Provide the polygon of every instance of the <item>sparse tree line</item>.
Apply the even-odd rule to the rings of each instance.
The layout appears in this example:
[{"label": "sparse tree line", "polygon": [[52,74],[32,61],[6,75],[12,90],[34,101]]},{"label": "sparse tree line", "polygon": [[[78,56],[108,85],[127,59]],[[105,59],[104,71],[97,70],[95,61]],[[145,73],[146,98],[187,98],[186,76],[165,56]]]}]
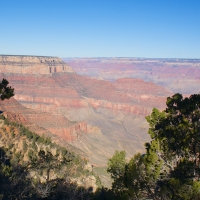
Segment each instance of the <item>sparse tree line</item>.
[{"label": "sparse tree line", "polygon": [[[91,195],[92,189],[86,189],[77,185],[75,181],[72,181],[72,178],[81,177],[86,177],[94,174],[83,168],[87,164],[87,160],[84,159],[62,147],[54,143],[52,143],[50,139],[43,136],[41,137],[30,131],[22,125],[14,122],[10,122],[8,119],[4,119],[4,124],[0,131],[1,141],[4,142],[4,147],[0,149],[0,198],[3,199],[88,199]],[[1,115],[1,120],[4,118]]]},{"label": "sparse tree line", "polygon": [[[64,161],[66,167],[62,172],[70,168],[70,164],[74,165],[75,162],[80,170],[79,164],[82,160],[69,152],[64,148],[54,155],[47,149],[44,150],[38,147],[45,144],[50,149],[54,148],[54,145],[49,138],[41,137],[36,134],[31,132],[22,125],[16,124],[5,119],[5,124],[13,126],[19,130],[21,136],[25,136],[31,141],[35,141],[28,143],[23,140],[23,149],[30,161],[23,164],[21,155],[18,151],[13,151],[18,162],[13,161],[7,152],[14,147],[12,143],[7,145],[7,150],[0,149],[1,159],[0,173],[1,181],[0,194],[2,199],[77,199],[126,200],[136,199],[137,200],[147,199],[160,200],[196,200],[200,199],[200,107],[200,94],[195,94],[185,98],[180,94],[177,93],[171,97],[168,97],[166,102],[167,108],[161,112],[155,107],[150,115],[145,118],[149,124],[149,132],[151,139],[150,143],[145,143],[146,153],[142,155],[139,153],[128,161],[126,159],[126,153],[123,151],[116,151],[112,158],[109,158],[107,172],[110,173],[113,181],[111,189],[100,187],[96,193],[78,187],[67,178],[68,176],[51,179],[51,170],[56,170],[60,171]],[[46,168],[46,183],[34,183],[27,179],[29,168],[40,169],[41,177],[43,172]],[[4,81],[4,88],[0,90],[0,94],[4,94],[1,100],[13,95],[14,90],[10,88],[11,92],[7,97],[5,93],[8,82]],[[11,137],[17,137],[13,130]]]}]

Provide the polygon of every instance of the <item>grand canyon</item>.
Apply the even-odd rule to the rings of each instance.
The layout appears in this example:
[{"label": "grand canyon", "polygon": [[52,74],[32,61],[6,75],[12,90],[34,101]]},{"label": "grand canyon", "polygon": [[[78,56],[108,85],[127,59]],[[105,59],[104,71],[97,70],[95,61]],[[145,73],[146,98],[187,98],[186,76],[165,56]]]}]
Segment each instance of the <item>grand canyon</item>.
[{"label": "grand canyon", "polygon": [[6,78],[9,82],[11,86],[15,88],[15,95],[12,99],[1,102],[1,110],[15,120],[26,124],[39,134],[45,134],[64,146],[67,145],[81,153],[89,159],[90,163],[97,167],[105,167],[108,159],[114,154],[115,150],[126,150],[128,158],[132,157],[136,152],[144,152],[144,143],[149,141],[148,130],[148,125],[144,117],[149,115],[154,107],[163,110],[165,107],[166,98],[177,92],[187,95],[194,93],[199,93],[200,71],[200,60],[178,59],[153,59],[131,58],[65,58],[38,56],[22,56],[0,55],[0,78]]}]

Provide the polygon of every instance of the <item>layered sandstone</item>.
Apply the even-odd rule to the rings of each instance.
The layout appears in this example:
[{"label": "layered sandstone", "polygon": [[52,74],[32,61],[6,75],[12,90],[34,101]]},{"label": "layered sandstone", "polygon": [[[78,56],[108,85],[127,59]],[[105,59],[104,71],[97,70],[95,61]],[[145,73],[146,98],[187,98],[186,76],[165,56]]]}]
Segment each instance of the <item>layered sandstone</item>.
[{"label": "layered sandstone", "polygon": [[21,103],[26,106],[48,112],[61,113],[65,110],[73,108],[74,109],[86,108],[91,107],[95,109],[99,107],[106,108],[116,111],[126,111],[133,114],[145,116],[149,114],[152,108],[156,106],[164,109],[166,97],[170,95],[170,92],[164,88],[151,83],[132,79],[125,79],[117,81],[114,84],[107,81],[96,80],[75,74],[64,73],[62,74],[54,74],[51,76],[46,77],[45,75],[37,76],[26,74],[26,76],[13,74],[4,74],[4,77],[6,77],[15,89],[15,98]]},{"label": "layered sandstone", "polygon": [[113,84],[115,88],[119,91],[122,91],[126,93],[137,94],[143,94],[143,98],[145,98],[145,94],[146,96],[151,95],[157,95],[164,96],[169,94],[170,92],[169,90],[152,82],[146,82],[140,79],[126,78],[122,78],[117,80],[113,83]]},{"label": "layered sandstone", "polygon": [[199,93],[200,73],[200,59],[159,59],[137,58],[73,58],[69,59],[64,59],[78,74],[90,76],[95,78],[114,81],[120,78],[124,78],[125,77],[141,79],[149,82],[153,82],[159,85],[164,86],[176,93],[176,92],[188,94]]},{"label": "layered sandstone", "polygon": [[73,69],[70,67],[59,58],[57,57],[37,56],[20,56],[4,55],[0,55],[0,72],[3,73],[11,73],[30,74],[50,74],[58,72],[67,72],[74,73]]},{"label": "layered sandstone", "polygon": [[[20,104],[13,98],[10,98],[12,99],[1,101],[0,104],[0,110],[4,112],[4,115],[10,119],[11,121],[15,121],[26,125],[34,125],[34,124],[45,129],[67,141],[77,140],[80,135],[83,134],[87,134],[88,132],[87,127],[87,123],[85,122],[73,122],[68,120],[67,118],[60,114],[51,114],[49,113],[36,111],[25,107]],[[40,129],[39,129],[34,131],[38,133],[39,135],[40,133]]]},{"label": "layered sandstone", "polygon": [[[66,141],[71,142],[74,146],[79,147],[90,155],[92,163],[98,165],[106,165],[107,159],[111,157],[116,150],[126,150],[129,157],[138,151],[142,152],[144,148],[143,144],[149,140],[147,133],[147,124],[144,119],[151,111],[153,107],[163,109],[165,106],[166,97],[171,95],[170,91],[163,87],[148,81],[143,81],[136,79],[121,79],[114,82],[106,81],[78,75],[72,69],[60,71],[56,68],[53,72],[49,70],[53,65],[62,67],[62,61],[57,60],[55,65],[55,59],[49,58],[52,62],[45,60],[41,62],[41,57],[30,57],[30,60],[24,56],[20,62],[21,57],[11,61],[7,60],[2,61],[0,67],[0,78],[6,78],[15,89],[15,98],[24,106],[31,109],[23,113],[23,117],[30,122],[46,129],[50,132]],[[32,63],[31,70],[23,70],[29,68],[28,63]],[[32,108],[41,114],[30,112]],[[9,66],[9,68],[4,68],[4,66]]]}]

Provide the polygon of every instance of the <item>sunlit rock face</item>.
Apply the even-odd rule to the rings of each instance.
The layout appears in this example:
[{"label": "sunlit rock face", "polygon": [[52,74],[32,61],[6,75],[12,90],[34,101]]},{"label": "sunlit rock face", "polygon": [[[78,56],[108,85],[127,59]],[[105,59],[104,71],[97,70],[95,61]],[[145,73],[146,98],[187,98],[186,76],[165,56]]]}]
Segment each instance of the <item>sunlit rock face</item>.
[{"label": "sunlit rock face", "polygon": [[[62,74],[54,74],[50,76],[41,75],[39,76],[27,74],[26,75],[20,74],[5,74],[5,76],[13,86],[15,89],[15,98],[21,103],[28,107],[42,110],[48,112],[63,113],[69,109],[92,108],[94,109],[99,108],[106,108],[111,110],[109,111],[124,111],[126,112],[145,116],[150,113],[152,107],[164,108],[166,96],[170,95],[169,91],[162,87],[154,84],[142,81],[134,80],[131,83],[129,79],[120,80],[112,84],[107,81],[96,80],[75,74],[64,73]],[[140,84],[138,89],[134,86],[139,83]]]},{"label": "sunlit rock face", "polygon": [[21,123],[30,127],[34,126],[35,128],[35,132],[41,135],[41,129],[39,128],[43,128],[56,135],[68,142],[71,141],[76,140],[83,134],[92,133],[91,128],[89,125],[87,128],[87,123],[82,121],[83,122],[74,122],[67,119],[67,118],[60,114],[53,114],[45,112],[41,112],[37,110],[30,109],[23,106],[19,103],[13,98],[11,98],[8,100],[0,101],[0,109],[2,113],[3,111],[4,116],[9,118],[11,121],[15,121],[16,122]]},{"label": "sunlit rock face", "polygon": [[[148,124],[146,123],[145,118],[151,111],[154,106],[160,109],[165,109],[166,97],[172,94],[169,89],[151,82],[138,79],[128,78],[119,79],[112,82],[79,75],[59,58],[50,57],[22,56],[0,56],[0,78],[6,78],[15,89],[15,94],[14,98],[27,108],[29,108],[41,113],[40,115],[35,114],[23,115],[32,122],[41,126],[60,137],[86,152],[90,156],[92,164],[101,165],[106,165],[107,159],[111,157],[116,150],[126,150],[129,157],[133,156],[134,153],[144,151],[144,143],[150,139],[147,133]],[[48,117],[47,113],[51,114]]]},{"label": "sunlit rock face", "polygon": [[34,56],[18,56],[4,55],[0,55],[0,72],[3,73],[9,73],[28,74],[51,74],[57,72],[68,72],[72,73],[74,72],[72,68],[70,67],[59,58],[57,57]]}]

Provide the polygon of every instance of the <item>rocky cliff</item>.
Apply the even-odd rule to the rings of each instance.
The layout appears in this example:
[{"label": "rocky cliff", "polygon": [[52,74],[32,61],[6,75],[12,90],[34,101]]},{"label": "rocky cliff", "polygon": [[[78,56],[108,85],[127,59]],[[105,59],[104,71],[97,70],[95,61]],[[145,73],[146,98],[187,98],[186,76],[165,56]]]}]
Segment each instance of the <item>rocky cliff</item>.
[{"label": "rocky cliff", "polygon": [[[129,157],[138,151],[142,152],[144,148],[143,144],[149,140],[147,133],[147,124],[144,117],[149,114],[154,106],[163,110],[165,106],[165,99],[172,93],[165,88],[148,81],[143,81],[136,79],[120,79],[114,82],[105,81],[79,75],[75,72],[59,58],[47,57],[13,56],[1,56],[0,69],[0,78],[6,78],[15,89],[15,97],[23,106],[39,111],[40,114],[36,114],[27,110],[23,117],[33,123],[46,129],[69,142],[75,146],[80,148],[89,155],[93,164],[100,165],[106,165],[107,159],[111,157],[115,150],[126,150]],[[57,70],[52,70],[55,66]],[[75,124],[71,121],[77,121]],[[92,134],[85,134],[90,132]]]},{"label": "rocky cliff", "polygon": [[59,58],[57,57],[36,56],[20,56],[4,55],[0,55],[0,72],[3,73],[10,73],[29,74],[51,74],[57,72],[68,72],[72,73],[74,72],[72,68],[70,67]]},{"label": "rocky cliff", "polygon": [[41,130],[39,127],[43,128],[60,137],[64,140],[69,142],[70,141],[77,140],[80,135],[82,134],[86,134],[92,129],[89,126],[89,131],[87,129],[87,123],[85,122],[73,122],[68,120],[67,118],[60,114],[51,114],[51,113],[35,111],[35,110],[27,108],[18,103],[14,98],[10,98],[12,99],[1,101],[0,104],[0,110],[5,113],[3,114],[7,117],[12,121],[15,121],[24,124],[28,126],[30,125],[35,127],[38,127],[38,131],[37,128],[33,131],[41,135],[40,130]]}]

